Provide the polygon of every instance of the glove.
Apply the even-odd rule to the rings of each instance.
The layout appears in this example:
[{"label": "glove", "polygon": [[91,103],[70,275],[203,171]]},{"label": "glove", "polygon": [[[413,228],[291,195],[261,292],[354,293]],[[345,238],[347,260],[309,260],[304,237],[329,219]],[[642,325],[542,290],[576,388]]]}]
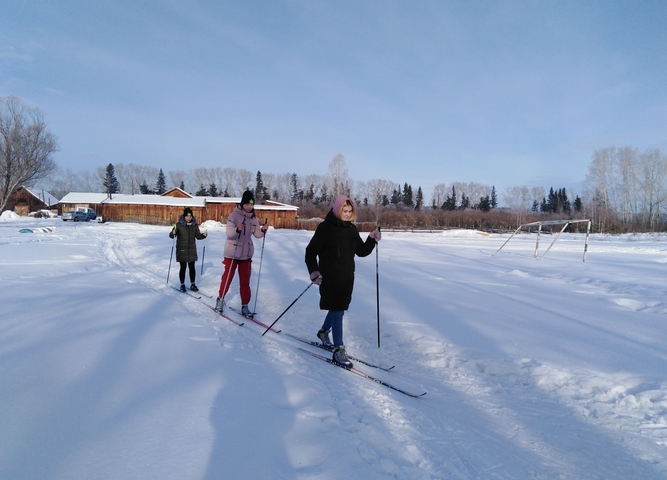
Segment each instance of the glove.
[{"label": "glove", "polygon": [[369,237],[374,239],[377,243],[378,242],[381,240],[381,233],[379,230],[375,230],[371,232],[370,231]]},{"label": "glove", "polygon": [[310,278],[313,284],[320,286],[322,282],[322,277],[319,271],[313,271],[315,272],[311,273]]},{"label": "glove", "polygon": [[266,222],[260,229],[263,235],[266,235],[266,233],[268,229],[268,225]]}]

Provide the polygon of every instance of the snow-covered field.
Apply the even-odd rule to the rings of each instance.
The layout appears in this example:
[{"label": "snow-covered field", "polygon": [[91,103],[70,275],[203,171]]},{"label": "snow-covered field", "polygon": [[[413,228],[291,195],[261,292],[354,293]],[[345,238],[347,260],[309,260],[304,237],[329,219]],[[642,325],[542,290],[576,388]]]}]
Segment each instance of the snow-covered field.
[{"label": "snow-covered field", "polygon": [[[384,233],[379,249],[381,348],[377,348],[376,255],[358,259],[354,298],[346,319],[346,343],[351,354],[396,368],[390,372],[365,370],[409,390],[429,392],[415,400],[299,352],[297,342],[282,334],[267,333],[250,321],[240,328],[209,310],[210,298],[196,300],[165,285],[172,245],[167,228],[132,224],[70,223],[55,219],[25,219],[4,213],[0,221],[0,479],[557,479],[667,479],[667,237],[662,235],[591,236],[587,262],[582,262],[584,235],[565,234],[543,260],[534,259],[535,235],[516,236],[498,255],[492,255],[509,236],[457,231],[442,233]],[[313,232],[271,229],[266,236],[256,309],[261,320],[271,323],[308,285],[303,250]],[[223,227],[208,222],[209,239],[199,242],[198,283],[204,293],[216,294],[222,269]],[[313,338],[323,318],[316,289],[311,287],[277,323],[284,331]],[[263,242],[258,239],[251,285],[255,291]],[[232,306],[240,306],[236,280],[228,297]],[[18,233],[30,227],[56,227],[47,233]],[[177,263],[170,268],[170,282],[176,285]],[[540,256],[554,237],[542,237]]]}]

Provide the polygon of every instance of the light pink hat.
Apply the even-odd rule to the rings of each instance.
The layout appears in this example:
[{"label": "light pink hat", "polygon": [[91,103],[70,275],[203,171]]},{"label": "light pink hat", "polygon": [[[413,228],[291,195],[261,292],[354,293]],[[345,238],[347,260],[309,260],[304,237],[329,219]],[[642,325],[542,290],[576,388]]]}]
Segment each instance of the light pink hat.
[{"label": "light pink hat", "polygon": [[345,195],[339,195],[335,201],[333,207],[333,212],[338,218],[338,216],[343,205],[346,201],[348,201],[352,204],[353,210],[354,211],[356,211],[356,207],[351,199]]}]

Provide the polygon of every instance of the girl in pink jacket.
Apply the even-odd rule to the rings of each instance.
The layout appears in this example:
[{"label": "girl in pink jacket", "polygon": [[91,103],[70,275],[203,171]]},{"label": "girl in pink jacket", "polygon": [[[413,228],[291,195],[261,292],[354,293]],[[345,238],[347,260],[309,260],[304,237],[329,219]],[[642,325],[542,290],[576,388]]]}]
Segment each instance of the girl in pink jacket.
[{"label": "girl in pink jacket", "polygon": [[252,314],[248,307],[251,297],[250,281],[252,258],[254,251],[253,236],[260,238],[265,235],[268,225],[260,226],[254,211],[254,194],[249,190],[244,192],[241,201],[229,216],[226,225],[226,233],[227,239],[225,244],[223,264],[225,268],[221,280],[219,295],[216,301],[216,311],[223,312],[225,305],[224,298],[228,291],[235,272],[238,267],[242,313],[249,316]]}]

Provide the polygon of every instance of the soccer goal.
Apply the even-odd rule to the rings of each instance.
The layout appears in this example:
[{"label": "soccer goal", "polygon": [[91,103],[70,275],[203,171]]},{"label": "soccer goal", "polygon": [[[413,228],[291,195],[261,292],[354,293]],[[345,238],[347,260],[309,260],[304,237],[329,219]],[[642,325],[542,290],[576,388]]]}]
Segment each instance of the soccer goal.
[{"label": "soccer goal", "polygon": [[540,241],[540,236],[543,226],[548,225],[563,225],[560,231],[540,259],[541,261],[553,246],[563,232],[570,224],[588,222],[583,255],[583,261],[586,262],[586,257],[591,226],[591,219],[584,219],[582,220],[558,220],[533,222],[520,225],[501,247],[494,253],[494,257],[522,228],[538,227],[538,231],[535,250],[534,254],[534,258],[537,258]]}]

